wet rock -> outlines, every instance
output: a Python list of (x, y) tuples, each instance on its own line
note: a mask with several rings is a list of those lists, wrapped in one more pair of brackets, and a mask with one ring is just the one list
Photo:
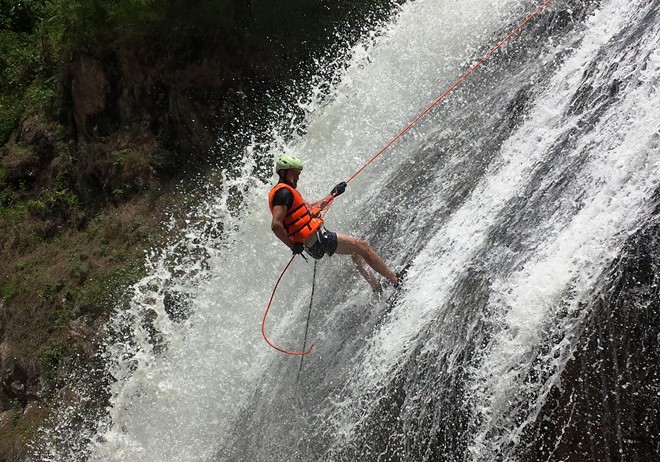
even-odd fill
[(660, 450), (660, 301), (658, 294), (660, 280), (660, 210), (656, 210), (655, 218), (630, 238), (622, 254), (609, 270), (605, 286), (594, 302), (590, 322), (577, 347), (573, 358), (562, 373), (561, 388), (554, 388), (539, 417), (528, 430), (526, 438), (530, 442), (529, 449), (522, 460), (573, 461), (577, 462), (611, 460), (649, 461), (657, 460)]
[(37, 184), (41, 184), (45, 182), (47, 167), (55, 154), (54, 140), (55, 140), (54, 125), (48, 122), (43, 114), (38, 113), (30, 115), (21, 120), (18, 128), (12, 135), (4, 148), (4, 155), (0, 157), (0, 165), (5, 171), (4, 182), (12, 186)]
[(73, 320), (69, 323), (70, 333), (70, 338), (73, 344), (78, 345), (85, 356), (85, 357), (90, 358), (96, 353), (96, 346), (94, 342), (95, 338), (98, 334), (99, 328), (98, 326), (91, 325), (85, 317), (83, 317)]
[(142, 312), (142, 328), (148, 333), (149, 343), (153, 346), (154, 352), (158, 353), (162, 352), (165, 347), (163, 335), (157, 328), (155, 324), (158, 318), (158, 313), (153, 309), (149, 308)]
[(175, 291), (167, 291), (164, 296), (164, 308), (169, 317), (172, 321), (179, 322), (183, 321), (189, 318), (191, 314), (192, 306), (191, 297), (187, 294)]
[(45, 406), (35, 402), (32, 402), (27, 404), (27, 405), (23, 411), (23, 419), (30, 421), (39, 421), (42, 416), (46, 410)]
[(110, 91), (110, 87), (103, 63), (99, 60), (89, 56), (76, 56), (69, 64), (71, 98), (73, 103), (73, 115), (78, 136), (88, 140), (99, 135), (99, 123), (107, 104), (106, 100)]
[(0, 411), (15, 409), (17, 401), (23, 408), (28, 402), (38, 398), (43, 394), (43, 387), (40, 381), (38, 367), (33, 367), (23, 361), (19, 360), (10, 343), (5, 340), (0, 346)]
[(0, 401), (2, 402), (2, 409), (7, 410), (13, 408), (13, 401), (18, 400), (24, 404), (27, 402), (28, 378), (28, 373), (24, 368), (14, 362), (12, 365), (4, 365), (2, 372), (1, 383)]

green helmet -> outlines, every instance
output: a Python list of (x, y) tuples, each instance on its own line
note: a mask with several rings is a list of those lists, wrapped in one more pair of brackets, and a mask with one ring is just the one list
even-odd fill
[(276, 173), (281, 170), (294, 169), (298, 169), (303, 170), (303, 164), (301, 160), (297, 157), (289, 154), (284, 154), (279, 157), (276, 163)]

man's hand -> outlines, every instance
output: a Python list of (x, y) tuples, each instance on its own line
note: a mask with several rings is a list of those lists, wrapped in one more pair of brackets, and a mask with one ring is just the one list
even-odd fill
[(330, 194), (334, 197), (336, 197), (344, 193), (347, 186), (347, 182), (341, 182), (335, 186), (332, 190)]
[(292, 248), (292, 251), (294, 255), (302, 254), (302, 253), (304, 249), (304, 245), (301, 243), (295, 243)]

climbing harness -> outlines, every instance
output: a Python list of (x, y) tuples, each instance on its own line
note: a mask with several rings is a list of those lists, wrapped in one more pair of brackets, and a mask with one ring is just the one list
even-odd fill
[[(487, 60), (492, 55), (516, 34), (529, 22), (544, 9), (549, 5), (552, 0), (545, 0), (542, 4), (523, 21), (503, 38), (480, 59), (437, 98), (430, 104), (414, 119), (357, 170), (349, 178), (346, 182), (348, 184), (369, 165), (386, 151), (392, 145), (415, 125), (450, 93)], [(302, 351), (289, 351), (275, 346), (267, 337), (265, 333), (265, 324), (266, 318), (276, 291), (282, 278), (295, 258), (295, 253), (289, 261), (277, 280), (262, 320), (262, 334), (268, 345), (278, 351), (291, 355), (297, 355), (304, 356), (311, 352), (313, 345), (307, 350), (305, 350), (308, 324), (305, 333), (305, 339)], [(333, 202), (334, 197), (329, 196), (329, 204), (322, 210), (317, 212), (322, 219), (325, 216)], [(316, 263), (315, 261), (314, 278), (316, 274)], [(313, 282), (312, 293), (313, 298), (314, 283)], [(302, 357), (299, 372), (302, 367)], [(311, 313), (311, 300), (310, 302), (310, 315)], [(309, 323), (309, 313), (307, 322)]]

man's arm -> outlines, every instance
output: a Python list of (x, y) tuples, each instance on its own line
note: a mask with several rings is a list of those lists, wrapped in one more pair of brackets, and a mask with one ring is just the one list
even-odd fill
[(273, 207), (272, 214), (272, 219), (271, 228), (274, 234), (284, 243), (290, 248), (293, 249), (294, 243), (289, 239), (288, 235), (284, 226), (284, 219), (286, 215), (287, 209), (286, 205), (277, 205)]
[(314, 211), (323, 211), (330, 204), (331, 204), (334, 199), (332, 195), (328, 195), (328, 196), (321, 200), (310, 204), (311, 209)]
[(311, 204), (311, 208), (315, 210), (323, 211), (327, 207), (333, 202), (334, 198), (344, 193), (347, 186), (346, 182), (341, 182), (335, 186), (332, 190), (330, 194), (323, 199), (315, 203)]

